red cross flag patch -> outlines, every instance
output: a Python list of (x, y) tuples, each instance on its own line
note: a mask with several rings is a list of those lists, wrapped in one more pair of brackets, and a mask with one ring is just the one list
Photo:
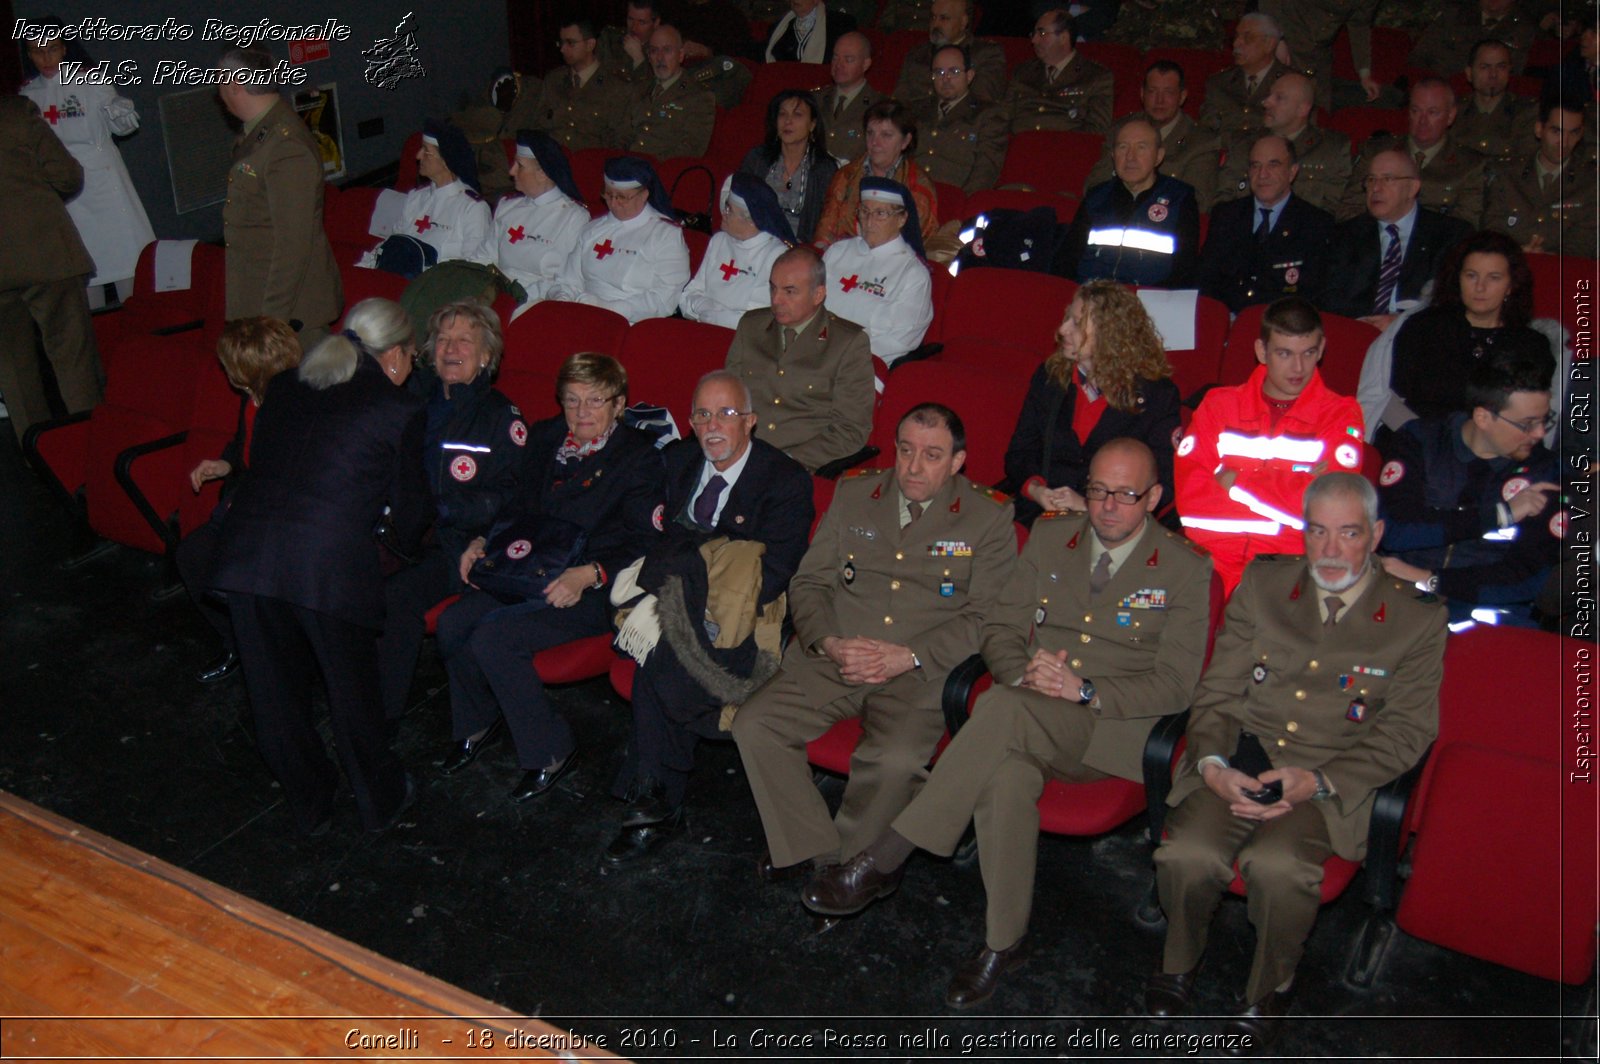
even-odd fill
[(513, 542), (506, 548), (506, 556), (513, 559), (521, 559), (531, 553), (532, 549), (532, 545), (530, 541), (525, 539), (520, 539)]
[(1176, 450), (1177, 456), (1186, 456), (1194, 450), (1195, 444), (1195, 438), (1192, 434), (1183, 437)]
[(1524, 477), (1514, 477), (1503, 484), (1502, 489), (1502, 496), (1505, 502), (1509, 502), (1522, 491), (1530, 486), (1530, 481)]
[(509, 427), (509, 434), (512, 441), (519, 447), (525, 446), (527, 438), (528, 432), (526, 425), (522, 420), (518, 419), (512, 422)]
[(1284, 277), (1284, 283), (1288, 285), (1292, 285), (1296, 284), (1300, 278), (1300, 272), (1298, 268), (1291, 266), (1285, 270)]
[(1567, 513), (1564, 509), (1552, 516), (1548, 524), (1548, 529), (1552, 536), (1558, 539), (1563, 539), (1565, 532), (1567, 520)]
[(1341, 444), (1335, 450), (1335, 458), (1340, 465), (1347, 469), (1354, 469), (1360, 467), (1360, 453), (1354, 445), (1348, 444)]
[(1379, 477), (1379, 485), (1385, 487), (1391, 486), (1401, 480), (1405, 474), (1405, 468), (1402, 462), (1395, 460), (1391, 460), (1382, 467)]
[(1158, 202), (1149, 207), (1147, 213), (1149, 220), (1156, 223), (1160, 223), (1166, 219), (1169, 213), (1166, 205)]
[(450, 465), (450, 471), (453, 478), (461, 482), (471, 481), (477, 473), (477, 463), (470, 455), (460, 455), (453, 460)]

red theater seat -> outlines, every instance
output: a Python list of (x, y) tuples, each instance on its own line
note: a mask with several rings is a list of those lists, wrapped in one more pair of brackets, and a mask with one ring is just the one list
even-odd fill
[(1048, 193), (1078, 195), (1082, 190), (1090, 171), (1100, 156), (1104, 137), (1095, 133), (1038, 130), (1030, 130), (1012, 134), (998, 183), (1004, 185), (1026, 184), (1036, 191)]
[(509, 324), (505, 332), (504, 366), (545, 372), (553, 377), (567, 357), (582, 350), (618, 355), (629, 327), (626, 318), (611, 310), (568, 301), (545, 300), (535, 304)]

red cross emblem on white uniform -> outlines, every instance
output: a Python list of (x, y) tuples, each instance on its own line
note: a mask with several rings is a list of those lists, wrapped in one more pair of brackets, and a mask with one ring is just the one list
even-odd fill
[(516, 559), (521, 559), (531, 553), (532, 547), (531, 542), (525, 539), (520, 539), (510, 544), (506, 549), (506, 554), (509, 558)]
[(451, 475), (457, 480), (463, 482), (469, 481), (476, 475), (477, 467), (475, 460), (470, 456), (462, 455), (452, 461), (450, 468)]
[(56, 105), (52, 104), (48, 110), (42, 113), (42, 117), (49, 121), (52, 126), (56, 125), (61, 115)]
[(518, 226), (509, 229), (507, 234), (509, 243), (514, 244), (524, 239), (525, 231), (523, 226)]
[(596, 244), (593, 249), (597, 258), (602, 260), (610, 254), (614, 253), (615, 249), (608, 237), (602, 244)]
[(414, 222), (416, 229), (419, 234), (431, 228), (431, 216), (425, 215)]
[(730, 259), (729, 261), (719, 266), (722, 273), (722, 280), (725, 282), (731, 281), (740, 271), (738, 269), (734, 260)]
[(847, 293), (857, 287), (859, 282), (859, 274), (840, 279), (841, 288), (842, 292)]

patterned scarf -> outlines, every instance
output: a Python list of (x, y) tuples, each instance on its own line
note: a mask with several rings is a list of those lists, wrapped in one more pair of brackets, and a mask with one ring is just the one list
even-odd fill
[(572, 459), (581, 460), (603, 449), (621, 421), (614, 421), (606, 432), (580, 445), (570, 430), (556, 453), (556, 461), (564, 466)]

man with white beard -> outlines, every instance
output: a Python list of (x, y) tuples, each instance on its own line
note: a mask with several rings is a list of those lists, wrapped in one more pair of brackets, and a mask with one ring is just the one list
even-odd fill
[(1240, 867), (1257, 945), (1233, 1031), (1258, 1052), (1271, 1042), (1289, 1005), (1294, 973), (1318, 910), (1324, 860), (1332, 853), (1357, 862), (1364, 856), (1374, 792), (1418, 762), (1436, 734), (1446, 611), (1432, 596), (1384, 573), (1372, 554), (1383, 533), (1373, 485), (1354, 473), (1329, 473), (1315, 479), (1304, 493), (1304, 555), (1260, 555), (1250, 563), (1230, 602), (1192, 711), (1187, 746), (1169, 800), (1168, 831), (1156, 854), (1158, 891), (1169, 923), (1162, 962), (1146, 984), (1146, 1007), (1153, 1016), (1172, 1016), (1188, 1011), (1216, 904)]

